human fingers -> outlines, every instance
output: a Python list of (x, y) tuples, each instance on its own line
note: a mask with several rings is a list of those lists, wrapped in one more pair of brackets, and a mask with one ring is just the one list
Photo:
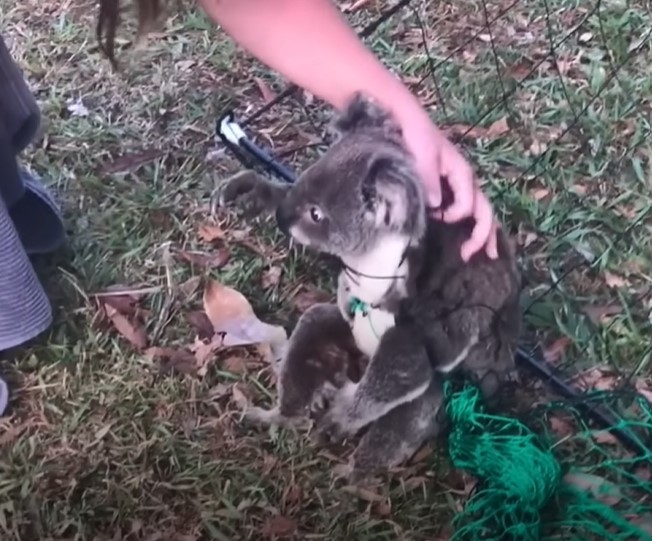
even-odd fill
[(443, 219), (447, 222), (455, 222), (472, 215), (475, 206), (476, 188), (472, 169), (462, 157), (458, 156), (452, 167), (448, 167), (443, 172), (447, 177), (453, 196), (453, 202), (444, 212)]
[(492, 227), (486, 246), (486, 252), (490, 259), (497, 259), (498, 257), (497, 235), (500, 225), (497, 221), (493, 220)]
[(486, 245), (493, 230), (493, 212), (490, 203), (481, 190), (477, 189), (476, 191), (474, 215), (476, 222), (470, 238), (461, 247), (463, 261), (468, 261), (472, 255), (473, 255)]

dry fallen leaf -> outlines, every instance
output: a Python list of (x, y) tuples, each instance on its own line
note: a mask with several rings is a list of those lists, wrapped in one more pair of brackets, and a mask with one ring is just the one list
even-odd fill
[(378, 502), (373, 505), (373, 510), (377, 515), (381, 517), (386, 518), (391, 516), (391, 503), (387, 498), (382, 501)]
[(616, 288), (621, 288), (629, 285), (626, 279), (620, 276), (605, 270), (604, 277), (605, 275), (605, 282), (609, 287)]
[(128, 153), (113, 159), (113, 160), (105, 164), (99, 171), (103, 174), (111, 174), (128, 172), (132, 172), (146, 164), (164, 155), (164, 151), (156, 149), (148, 149), (141, 152)]
[(285, 505), (294, 505), (299, 504), (303, 501), (304, 497), (303, 489), (300, 485), (296, 484), (292, 484), (286, 488), (283, 495), (283, 501)]
[(266, 520), (261, 530), (262, 535), (269, 537), (289, 537), (295, 534), (298, 526), (296, 521), (294, 519), (281, 515), (277, 515)]
[(202, 224), (199, 226), (198, 233), (199, 237), (204, 241), (209, 243), (215, 240), (221, 240), (225, 238), (225, 234), (224, 230), (220, 227), (216, 225), (208, 224)]
[(386, 498), (382, 495), (372, 490), (361, 486), (351, 485), (346, 486), (342, 487), (342, 491), (350, 494), (364, 501), (371, 502), (381, 502)]
[(283, 271), (281, 267), (276, 266), (272, 266), (264, 272), (261, 280), (263, 288), (267, 289), (278, 285), (280, 281), (281, 277)]
[(270, 345), (274, 356), (279, 357), (282, 349), (287, 341), (287, 334), (283, 327), (267, 324), (258, 319), (246, 297), (233, 288), (224, 285), (212, 279), (206, 285), (203, 298), (204, 310), (213, 327), (215, 333), (224, 335), (222, 339), (222, 346), (229, 347), (265, 343)]
[(197, 337), (194, 342), (189, 348), (194, 355), (195, 361), (197, 368), (197, 376), (204, 377), (207, 373), (210, 362), (215, 358), (215, 352), (221, 348), (219, 337), (214, 337), (209, 341), (205, 341)]
[(263, 79), (254, 76), (254, 80), (265, 103), (268, 103), (272, 101), (276, 98), (276, 94)]
[(372, 1), (370, 0), (357, 0), (353, 2), (347, 2), (342, 5), (341, 8), (344, 13), (351, 13), (356, 11), (364, 7)]
[(119, 312), (113, 307), (107, 304), (104, 304), (104, 308), (115, 329), (128, 341), (139, 350), (141, 350), (147, 347), (147, 336), (144, 328), (136, 322), (132, 322), (124, 315)]
[(608, 322), (612, 316), (619, 315), (622, 311), (622, 306), (615, 304), (608, 304), (606, 305), (588, 305), (582, 308), (584, 312), (594, 324), (598, 325), (603, 324)]
[(175, 371), (183, 374), (194, 375), (197, 373), (197, 368), (194, 355), (190, 350), (183, 348), (162, 347), (154, 346), (147, 349), (144, 353), (147, 358), (153, 361), (157, 361), (161, 372), (166, 373)]
[(550, 428), (555, 434), (561, 438), (567, 437), (573, 434), (574, 432), (573, 426), (567, 420), (560, 418), (556, 416), (551, 416), (549, 419)]
[(596, 443), (600, 444), (619, 445), (619, 441), (612, 433), (607, 430), (601, 430), (597, 431), (591, 431), (590, 434), (592, 438)]
[(214, 329), (207, 315), (202, 311), (194, 311), (186, 314), (186, 318), (191, 325), (196, 329), (200, 339), (205, 340), (211, 338), (214, 334)]
[(487, 131), (487, 136), (492, 138), (500, 136), (510, 131), (509, 126), (507, 122), (507, 117), (503, 117), (490, 125)]
[(186, 298), (192, 297), (198, 289), (201, 283), (201, 276), (194, 276), (178, 285), (178, 289), (182, 296)]
[(239, 409), (244, 410), (248, 408), (250, 401), (246, 387), (242, 384), (237, 383), (232, 386), (231, 390), (232, 396), (232, 400), (236, 405)]
[(550, 194), (550, 190), (545, 188), (540, 188), (532, 191), (531, 194), (534, 200), (539, 201), (545, 198)]
[(567, 484), (571, 485), (580, 490), (588, 492), (597, 500), (607, 505), (613, 506), (619, 502), (623, 497), (618, 487), (604, 478), (599, 476), (580, 472), (569, 472), (564, 476), (563, 481)]
[(242, 374), (247, 372), (247, 364), (246, 360), (241, 357), (235, 356), (231, 356), (226, 359), (221, 363), (221, 367), (225, 370), (232, 373), (237, 374)]
[(543, 354), (545, 361), (551, 364), (555, 364), (562, 358), (566, 348), (570, 345), (571, 341), (568, 337), (561, 337), (544, 349)]
[(176, 252), (179, 257), (197, 266), (209, 268), (222, 268), (230, 259), (230, 251), (224, 248), (211, 253), (198, 252), (194, 251), (191, 252), (182, 250)]

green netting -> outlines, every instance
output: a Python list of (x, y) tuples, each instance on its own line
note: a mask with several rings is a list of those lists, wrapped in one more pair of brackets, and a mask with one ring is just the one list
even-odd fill
[[(446, 383), (447, 410), (451, 423), (449, 451), (453, 465), (468, 472), (478, 480), (478, 486), (461, 513), (455, 516), (453, 541), (499, 540), (503, 541), (602, 540), (652, 540), (652, 451), (646, 443), (652, 433), (652, 406), (642, 397), (633, 393), (628, 400), (623, 393), (598, 392), (583, 397), (584, 403), (611, 405), (618, 401), (620, 414), (614, 427), (628, 432), (642, 452), (636, 453), (626, 450), (609, 432), (599, 431), (589, 425), (576, 405), (566, 402), (554, 402), (538, 408), (524, 421), (487, 413), (482, 404), (480, 393), (475, 386), (467, 386), (455, 391), (451, 382)], [(552, 417), (570, 429), (562, 436), (549, 429)]]

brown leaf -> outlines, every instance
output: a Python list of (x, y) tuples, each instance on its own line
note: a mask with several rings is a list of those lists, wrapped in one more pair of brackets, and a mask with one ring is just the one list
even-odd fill
[(370, 0), (357, 0), (353, 2), (347, 2), (342, 5), (341, 8), (344, 13), (351, 13), (356, 11), (364, 7), (372, 1)]
[(380, 502), (384, 500), (384, 496), (370, 489), (361, 486), (350, 485), (342, 487), (342, 491), (350, 494), (364, 501), (371, 502)]
[(197, 375), (203, 377), (207, 374), (209, 363), (209, 361), (213, 360), (215, 356), (215, 352), (221, 347), (220, 341), (215, 338), (207, 342), (204, 341), (197, 337), (194, 343), (189, 348), (194, 354), (197, 370)]
[(276, 94), (263, 79), (254, 76), (254, 80), (262, 97), (264, 102), (268, 103), (272, 101), (276, 98)]
[(204, 340), (211, 338), (214, 334), (214, 329), (207, 315), (202, 311), (194, 311), (186, 314), (186, 318), (191, 325), (195, 328), (200, 338)]
[(186, 298), (192, 297), (198, 289), (201, 282), (201, 276), (194, 276), (180, 284), (179, 283), (178, 289), (182, 296)]
[(391, 516), (391, 503), (387, 498), (382, 501), (377, 502), (373, 505), (373, 509), (377, 515), (381, 517), (386, 518)]
[(628, 281), (624, 278), (608, 271), (605, 271), (604, 276), (605, 274), (605, 282), (609, 287), (616, 288), (621, 288), (629, 285)]
[(298, 526), (296, 521), (294, 519), (281, 515), (277, 515), (266, 520), (261, 530), (262, 535), (269, 537), (289, 537), (295, 534)]
[(574, 431), (572, 425), (566, 420), (560, 418), (556, 416), (551, 416), (549, 420), (550, 427), (553, 432), (558, 436), (563, 438), (572, 435)]
[(194, 251), (190, 252), (182, 250), (176, 252), (179, 257), (197, 266), (208, 268), (221, 268), (230, 260), (230, 253), (228, 249), (224, 248), (211, 253), (198, 252)]
[(263, 273), (261, 281), (263, 288), (267, 289), (278, 285), (283, 271), (281, 267), (276, 266), (272, 266)]
[(286, 488), (283, 495), (283, 501), (286, 506), (299, 504), (303, 501), (304, 497), (304, 493), (302, 487), (297, 484), (292, 484)]
[(215, 330), (222, 327), (224, 323), (234, 319), (248, 317), (254, 315), (254, 311), (249, 302), (243, 294), (231, 287), (224, 285), (217, 281), (213, 280), (209, 280), (206, 285), (204, 292), (203, 299), (204, 311)]
[(507, 117), (503, 117), (490, 125), (487, 131), (487, 136), (494, 138), (502, 135), (510, 131), (509, 126), (507, 122)]
[(202, 224), (199, 226), (198, 233), (199, 237), (204, 241), (209, 243), (215, 240), (222, 240), (225, 238), (225, 234), (224, 230), (220, 227), (216, 225), (208, 224)]
[(608, 322), (612, 316), (619, 315), (622, 311), (622, 306), (615, 304), (608, 304), (606, 305), (588, 305), (582, 308), (584, 312), (594, 324), (598, 325), (603, 324)]
[(545, 198), (550, 194), (550, 190), (545, 188), (539, 188), (532, 191), (531, 190), (531, 194), (534, 200), (539, 201)]
[(102, 297), (102, 301), (105, 305), (109, 305), (123, 315), (131, 315), (135, 314), (138, 302), (138, 300), (129, 295), (110, 295), (108, 296)]
[(147, 336), (144, 328), (137, 323), (133, 323), (111, 306), (105, 303), (104, 307), (108, 317), (117, 331), (128, 341), (139, 350), (142, 350), (147, 347)]
[(291, 302), (300, 313), (304, 312), (313, 305), (318, 303), (329, 302), (333, 301), (333, 295), (321, 290), (315, 289), (306, 289), (295, 295)]
[(224, 285), (214, 280), (207, 282), (203, 298), (204, 310), (213, 327), (215, 333), (223, 334), (222, 345), (228, 347), (265, 343), (269, 344), (275, 354), (280, 354), (280, 350), (287, 341), (287, 335), (283, 327), (267, 324), (258, 319), (246, 297), (233, 288)]
[(227, 371), (236, 374), (242, 374), (247, 372), (247, 365), (246, 360), (241, 357), (231, 356), (224, 360), (221, 364), (222, 368)]
[(127, 153), (112, 160), (101, 167), (100, 172), (103, 174), (112, 174), (126, 172), (132, 172), (138, 169), (144, 165), (164, 155), (164, 151), (156, 149), (147, 149), (142, 152)]
[(178, 349), (179, 348), (153, 346), (147, 349), (144, 353), (147, 358), (154, 361), (158, 361), (160, 371), (164, 373), (173, 372), (189, 375), (195, 375), (197, 372), (197, 368), (194, 354), (189, 350), (184, 348)]
[(567, 337), (560, 337), (547, 347), (543, 352), (543, 356), (546, 362), (551, 364), (555, 364), (562, 358), (565, 351), (567, 347), (571, 344), (571, 340)]
[(595, 475), (579, 472), (568, 472), (563, 479), (564, 482), (571, 485), (580, 490), (588, 492), (597, 500), (607, 505), (613, 506), (619, 502), (623, 497), (618, 487), (602, 477)]
[(421, 487), (427, 482), (427, 478), (423, 476), (415, 476), (407, 479), (404, 483), (406, 490), (413, 490)]
[(595, 442), (599, 444), (618, 445), (619, 443), (618, 439), (610, 432), (607, 430), (601, 430), (599, 431), (591, 431), (590, 434), (592, 438)]
[(239, 384), (237, 383), (232, 386), (231, 390), (232, 394), (232, 401), (242, 410), (246, 409), (250, 402), (250, 398), (248, 390), (244, 384)]

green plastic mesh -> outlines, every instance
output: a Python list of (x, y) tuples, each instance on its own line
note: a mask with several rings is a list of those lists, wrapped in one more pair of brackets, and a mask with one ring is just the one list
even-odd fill
[[(472, 474), (478, 481), (475, 491), (453, 522), (453, 541), (499, 540), (504, 541), (529, 541), (652, 540), (652, 450), (644, 444), (652, 432), (652, 406), (642, 397), (636, 394), (623, 406), (615, 427), (628, 431), (643, 451), (637, 454), (624, 449), (611, 433), (591, 428), (576, 406), (560, 401), (540, 407), (524, 421), (486, 413), (477, 387), (467, 385), (456, 391), (448, 381), (446, 387), (446, 406), (451, 425), (449, 452), (453, 466)], [(583, 397), (584, 403), (610, 404), (623, 399), (621, 394), (601, 392)], [(550, 429), (552, 421), (569, 429), (562, 435)]]

